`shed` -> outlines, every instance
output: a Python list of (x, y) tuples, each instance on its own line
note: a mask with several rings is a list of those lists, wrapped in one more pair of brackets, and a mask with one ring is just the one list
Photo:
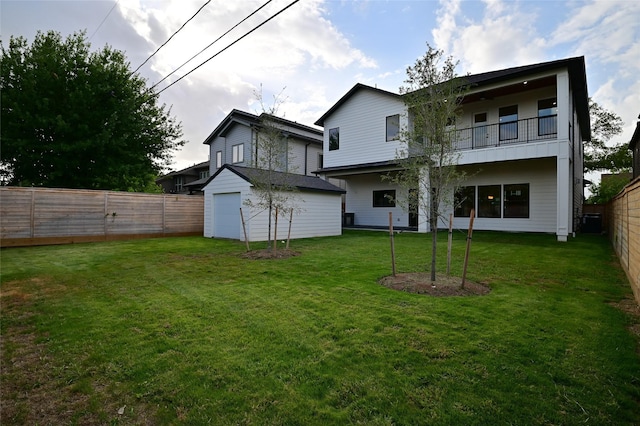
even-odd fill
[[(211, 237), (244, 240), (244, 236), (240, 212), (241, 207), (244, 217), (248, 241), (264, 241), (268, 239), (268, 212), (249, 207), (248, 202), (255, 204), (258, 198), (253, 183), (265, 172), (258, 169), (225, 164), (210, 178), (203, 188), (205, 199), (204, 237)], [(287, 182), (288, 186), (296, 189), (293, 194), (299, 211), (294, 212), (291, 225), (291, 239), (341, 235), (342, 197), (344, 190), (318, 177), (278, 172), (272, 172), (276, 175), (275, 182)], [(277, 237), (283, 239), (287, 236), (289, 228), (289, 215), (280, 216), (278, 222)]]

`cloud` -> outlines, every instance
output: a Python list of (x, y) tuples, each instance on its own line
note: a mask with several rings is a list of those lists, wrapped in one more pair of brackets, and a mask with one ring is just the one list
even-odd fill
[(484, 9), (480, 19), (472, 19), (465, 15), (459, 0), (451, 3), (445, 0), (441, 0), (437, 16), (437, 26), (432, 32), (436, 46), (460, 61), (465, 72), (475, 73), (526, 64), (542, 60), (545, 55), (545, 41), (536, 35), (534, 24), (537, 18), (536, 9), (526, 12), (520, 10), (517, 3), (509, 2), (507, 6), (502, 0), (487, 0), (483, 1)]
[[(254, 91), (262, 84), (266, 91), (277, 92), (286, 86), (285, 94), (290, 99), (282, 107), (282, 112), (289, 119), (311, 124), (329, 107), (335, 88), (328, 84), (318, 85), (319, 76), (339, 75), (347, 69), (376, 69), (376, 61), (354, 47), (330, 20), (322, 0), (305, 0), (297, 3), (161, 94), (162, 101), (174, 106), (172, 113), (182, 120), (188, 144), (176, 156), (177, 168), (185, 164), (186, 158), (207, 154), (201, 143), (232, 108), (256, 112)], [(208, 5), (167, 44), (142, 70), (152, 83), (160, 80), (264, 3), (256, 1), (231, 2), (219, 0)], [(150, 54), (192, 16), (202, 2), (164, 1), (121, 2), (120, 8), (122, 16), (148, 44)], [(284, 0), (275, 0), (160, 85), (159, 90), (179, 78), (290, 3)], [(204, 161), (206, 157), (191, 162)]]

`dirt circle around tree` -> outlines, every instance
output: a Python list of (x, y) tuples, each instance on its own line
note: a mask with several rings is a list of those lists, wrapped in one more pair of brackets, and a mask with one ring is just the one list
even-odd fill
[(488, 285), (467, 280), (466, 279), (464, 287), (461, 287), (461, 277), (448, 276), (439, 274), (436, 275), (436, 281), (432, 284), (429, 272), (414, 272), (410, 273), (398, 273), (394, 276), (392, 275), (383, 277), (379, 280), (379, 284), (394, 290), (417, 294), (439, 297), (464, 296), (480, 296), (488, 294), (491, 290)]

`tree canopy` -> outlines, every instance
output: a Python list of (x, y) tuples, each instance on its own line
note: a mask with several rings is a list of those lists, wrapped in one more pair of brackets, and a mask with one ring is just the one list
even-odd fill
[(46, 33), (39, 32), (30, 47), (24, 37), (10, 37), (8, 49), (1, 42), (0, 73), (1, 109), (1, 149), (0, 160), (3, 182), (11, 185), (142, 191), (149, 190), (156, 176), (170, 163), (174, 151), (183, 145), (181, 124), (170, 116), (170, 109), (158, 103), (158, 95), (147, 89), (146, 81), (137, 74), (132, 74), (124, 53), (106, 46), (99, 51), (91, 51), (84, 32), (74, 34), (63, 40), (59, 33), (51, 31)]
[(402, 166), (401, 170), (391, 173), (387, 178), (402, 187), (406, 194), (405, 207), (409, 209), (421, 209), (424, 217), (428, 217), (432, 241), (431, 266), (431, 280), (436, 281), (436, 258), (438, 223), (449, 200), (453, 200), (453, 194), (465, 176), (456, 167), (459, 154), (456, 148), (455, 127), (462, 101), (468, 89), (465, 79), (457, 76), (455, 70), (457, 63), (450, 57), (444, 58), (443, 52), (428, 45), (428, 51), (412, 65), (407, 68), (405, 84), (400, 90), (408, 112), (407, 122), (412, 123), (401, 132), (400, 139), (402, 146), (397, 156)]
[(599, 171), (608, 170), (615, 173), (629, 171), (632, 166), (632, 157), (627, 143), (620, 143), (612, 146), (606, 145), (610, 140), (621, 133), (623, 124), (622, 119), (616, 114), (606, 109), (590, 98), (589, 101), (589, 110), (591, 122), (592, 137), (591, 141), (585, 142), (584, 165), (585, 172)]

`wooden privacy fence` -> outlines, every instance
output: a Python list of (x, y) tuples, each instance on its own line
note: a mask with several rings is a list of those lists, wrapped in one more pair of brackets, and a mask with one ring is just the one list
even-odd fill
[(109, 240), (191, 235), (203, 235), (204, 223), (204, 197), (181, 195), (133, 193), (106, 191), (40, 188), (0, 187), (0, 246), (7, 247), (101, 241)]
[(615, 251), (620, 260), (621, 264), (629, 279), (636, 301), (640, 304), (640, 176), (626, 186), (621, 193), (616, 196), (608, 206), (608, 210), (607, 214), (609, 219), (608, 227), (609, 235)]

